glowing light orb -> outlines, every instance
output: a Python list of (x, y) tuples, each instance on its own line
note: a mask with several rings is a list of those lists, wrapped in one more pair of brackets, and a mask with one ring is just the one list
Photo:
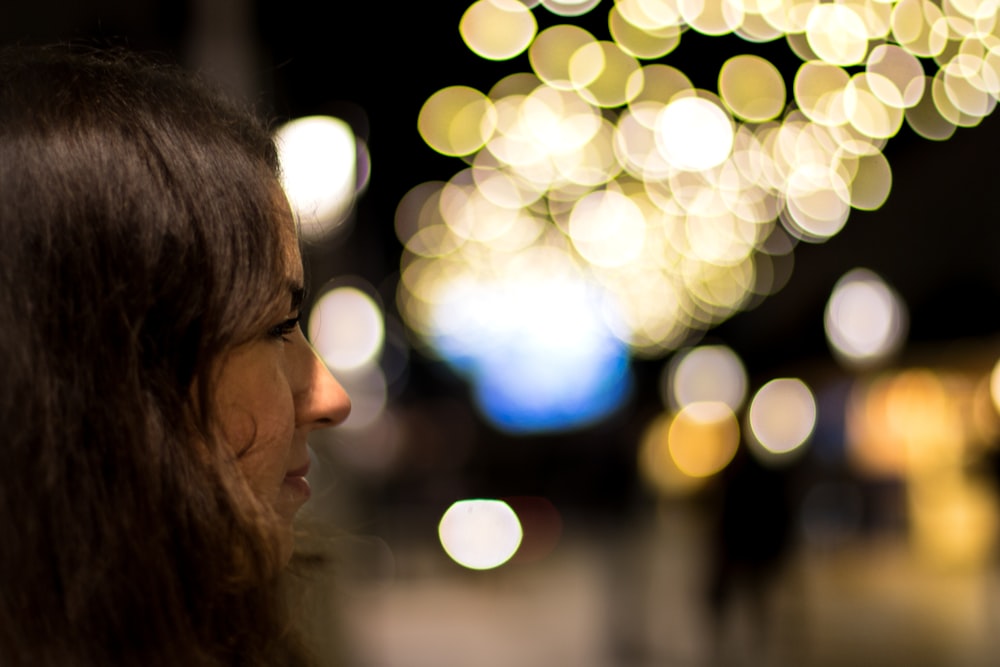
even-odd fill
[(609, 26), (611, 34), (615, 41), (624, 51), (637, 58), (650, 59), (663, 57), (675, 49), (680, 43), (681, 29), (676, 25), (668, 25), (664, 27), (648, 29), (643, 29), (628, 20), (622, 10), (623, 4), (616, 4), (609, 13)]
[(479, 0), (471, 5), (462, 16), (459, 26), (460, 33), (468, 48), (481, 57), (491, 60), (504, 60), (512, 58), (523, 52), (529, 45), (537, 32), (537, 23), (531, 11), (519, 0)]
[(636, 59), (613, 42), (599, 41), (583, 46), (573, 54), (569, 62), (570, 74), (579, 95), (595, 106), (602, 107), (614, 107), (622, 105), (635, 96), (642, 87), (641, 70)]
[(496, 126), (496, 112), (491, 101), (479, 91), (465, 86), (452, 86), (437, 91), (423, 105), (419, 113), (417, 122), (419, 134), (431, 148), (445, 155), (454, 156), (468, 155), (478, 150), (489, 140)]
[(696, 402), (686, 405), (674, 418), (668, 430), (669, 452), (678, 469), (685, 474), (694, 477), (706, 477), (716, 474), (731, 462), (736, 453), (740, 437), (739, 423), (729, 406), (719, 402)]
[(669, 162), (680, 169), (694, 171), (706, 170), (720, 165), (730, 154), (733, 146), (734, 132), (731, 119), (722, 108), (708, 100), (698, 97), (682, 97), (669, 103), (661, 112), (656, 123), (656, 141), (658, 147)]
[(693, 28), (704, 35), (717, 36), (727, 34), (732, 32), (742, 24), (745, 16), (744, 2), (735, 0), (678, 0), (677, 5), (683, 18)]
[(569, 25), (557, 25), (546, 29), (539, 33), (529, 48), (529, 58), (533, 71), (541, 80), (558, 89), (565, 90), (572, 89), (575, 85), (570, 74), (570, 65), (572, 57), (577, 51), (586, 45), (596, 43), (596, 39), (592, 34), (580, 27)]
[(310, 314), (308, 326), (309, 337), (317, 351), (331, 369), (350, 370), (372, 363), (382, 348), (385, 336), (383, 319), (380, 308), (367, 293), (353, 287), (341, 287), (325, 293), (315, 304)]
[(618, 0), (614, 7), (628, 23), (645, 32), (652, 32), (667, 28), (681, 26), (684, 22), (676, 2), (662, 2), (658, 0)]
[(670, 407), (682, 407), (695, 402), (722, 402), (734, 412), (741, 407), (746, 397), (747, 387), (747, 375), (742, 361), (730, 347), (720, 345), (698, 347), (679, 353), (677, 358), (665, 368), (661, 381), (661, 393)]
[(742, 55), (731, 58), (724, 63), (719, 74), (719, 87), (720, 95), (730, 110), (737, 116), (749, 122), (761, 122), (773, 119), (780, 115), (786, 105), (786, 89), (781, 74), (775, 66), (761, 57), (749, 55)]
[(514, 434), (565, 430), (595, 423), (617, 409), (628, 395), (630, 384), (629, 357), (625, 345), (612, 334), (602, 316), (591, 287), (584, 283), (545, 275), (542, 261), (533, 268), (543, 274), (520, 271), (519, 276), (501, 284), (466, 283), (445, 296), (435, 310), (434, 325), (438, 332), (432, 339), (436, 351), (471, 382), (478, 410), (497, 428)]
[(852, 6), (841, 4), (817, 4), (812, 6), (806, 26), (806, 35), (809, 45), (822, 60), (832, 64), (844, 66), (857, 64), (864, 60), (868, 47), (868, 32), (864, 22)]
[(873, 48), (867, 59), (866, 70), (869, 76), (869, 84), (873, 93), (887, 105), (899, 108), (913, 107), (919, 102), (924, 92), (925, 80), (923, 68), (916, 56), (897, 45), (882, 44)]
[(891, 167), (882, 153), (876, 153), (871, 155), (865, 155), (858, 158), (857, 169), (851, 184), (851, 206), (856, 209), (873, 211), (881, 207), (889, 197), (892, 181)]
[(310, 116), (293, 120), (276, 129), (275, 136), (281, 167), (282, 185), (298, 221), (302, 235), (310, 239), (320, 239), (327, 235), (343, 222), (345, 215), (353, 202), (356, 184), (357, 152), (354, 133), (348, 124), (339, 119), (327, 116)]
[(904, 116), (903, 110), (884, 103), (872, 90), (868, 74), (863, 72), (853, 76), (844, 91), (844, 103), (848, 118), (852, 126), (865, 136), (880, 139), (887, 139), (896, 135), (902, 124)]
[(900, 348), (906, 331), (907, 318), (904, 304), (898, 295), (877, 275), (865, 269), (855, 269), (841, 278), (834, 287), (825, 310), (824, 323), (828, 342), (837, 355), (850, 364), (865, 365), (881, 360)]
[(600, 0), (541, 0), (540, 4), (554, 14), (562, 16), (580, 16), (590, 11), (599, 4)]
[(937, 141), (943, 141), (952, 137), (957, 128), (957, 124), (952, 118), (951, 114), (946, 115), (939, 108), (934, 95), (934, 81), (937, 81), (932, 77), (925, 77), (924, 93), (916, 105), (905, 110), (905, 119), (909, 127), (919, 135), (926, 139)]
[(844, 92), (850, 80), (849, 74), (841, 67), (820, 61), (805, 62), (798, 70), (793, 83), (795, 100), (802, 111), (810, 120), (823, 125), (832, 126), (842, 125), (847, 119), (844, 103)]
[(782, 378), (770, 381), (757, 391), (750, 404), (748, 418), (750, 429), (756, 443), (768, 453), (775, 454), (786, 454), (802, 446), (812, 433), (815, 426), (817, 413), (816, 403), (811, 391), (801, 380), (793, 378)]
[(642, 249), (646, 230), (645, 219), (639, 207), (623, 194), (605, 190), (594, 192), (579, 200), (574, 207), (569, 220), (569, 233), (574, 245), (580, 253), (592, 263), (603, 266), (620, 266), (635, 259)]
[(499, 500), (470, 499), (455, 502), (446, 511), (439, 522), (438, 533), (441, 544), (446, 553), (457, 563), (469, 569), (484, 570), (496, 568), (508, 561), (519, 548), (522, 538), (522, 527), (516, 514), (507, 503)]

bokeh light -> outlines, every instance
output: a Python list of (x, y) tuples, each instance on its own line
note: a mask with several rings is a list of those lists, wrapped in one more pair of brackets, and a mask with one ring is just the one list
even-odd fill
[(417, 124), (421, 136), (430, 147), (444, 155), (457, 156), (467, 155), (476, 151), (482, 147), (492, 134), (495, 121), (495, 112), (489, 100), (480, 92), (467, 86), (453, 86), (438, 91), (425, 102), (418, 115)]
[(562, 16), (579, 16), (590, 11), (599, 4), (600, 0), (541, 0), (540, 4), (554, 14)]
[(518, 549), (522, 539), (522, 529), (517, 515), (509, 505), (501, 500), (479, 499), (469, 499), (455, 502), (444, 513), (439, 523), (438, 531), (441, 544), (447, 554), (457, 563), (469, 569), (482, 570), (496, 568), (508, 561)]
[(467, 46), (480, 57), (491, 60), (504, 60), (512, 58), (525, 50), (534, 38), (537, 30), (537, 23), (531, 11), (519, 0), (479, 0), (471, 5), (462, 17), (459, 26), (460, 33)]
[(742, 361), (732, 349), (723, 345), (708, 345), (682, 351), (665, 367), (661, 377), (661, 394), (666, 405), (675, 410), (696, 402), (721, 402), (734, 412), (741, 408), (746, 397), (748, 378)]
[(898, 45), (880, 44), (870, 51), (866, 63), (866, 70), (869, 76), (869, 84), (877, 97), (887, 105), (899, 108), (909, 108), (917, 105), (923, 95), (925, 84), (924, 70), (918, 58)]
[(574, 88), (570, 73), (571, 59), (575, 53), (586, 45), (596, 43), (596, 39), (592, 34), (580, 27), (564, 24), (560, 24), (546, 29), (539, 34), (529, 48), (529, 59), (533, 70), (540, 80), (545, 82), (553, 88), (565, 90)]
[(320, 296), (310, 312), (308, 324), (308, 332), (310, 341), (329, 367), (334, 370), (351, 370), (376, 362), (385, 340), (385, 329), (381, 309), (368, 293), (355, 287), (345, 286), (329, 290)]
[(748, 423), (753, 440), (764, 452), (772, 454), (786, 454), (800, 448), (811, 435), (816, 425), (817, 409), (815, 400), (811, 391), (799, 378), (780, 378), (771, 381), (758, 389), (751, 402), (748, 412)]
[(835, 286), (825, 309), (824, 322), (827, 339), (836, 356), (849, 365), (856, 366), (867, 366), (885, 359), (901, 347), (905, 339), (908, 319), (905, 306), (898, 294), (876, 274), (866, 269), (855, 269), (844, 275)]
[(835, 65), (846, 66), (862, 62), (868, 50), (868, 35), (864, 21), (851, 5), (826, 3), (813, 5), (809, 13), (806, 25), (806, 37), (809, 45), (817, 56), (824, 61)]
[(357, 151), (354, 133), (350, 126), (342, 120), (327, 116), (310, 116), (292, 120), (279, 127), (274, 133), (280, 161), (282, 184), (297, 219), (302, 237), (317, 241), (327, 236), (343, 222), (354, 200), (357, 178)]
[(758, 123), (774, 119), (783, 112), (786, 102), (786, 91), (784, 81), (778, 69), (764, 58), (750, 55), (740, 55), (729, 59), (722, 66), (719, 76), (719, 93), (725, 103), (734, 115), (745, 121)]
[(643, 433), (637, 458), (637, 465), (642, 478), (657, 494), (667, 497), (681, 498), (690, 496), (708, 484), (709, 476), (693, 476), (686, 473), (679, 468), (670, 450), (670, 430), (674, 417), (668, 413), (661, 413), (647, 425)]
[(680, 169), (692, 171), (706, 170), (719, 166), (729, 155), (733, 145), (733, 132), (732, 121), (723, 109), (708, 99), (697, 97), (682, 97), (671, 102), (663, 109), (657, 121), (656, 136), (659, 147), (668, 161)]
[(849, 406), (847, 417), (849, 456), (856, 468), (871, 477), (902, 478), (914, 474), (958, 465), (964, 456), (961, 444), (965, 430), (963, 416), (956, 403), (957, 393), (947, 386), (945, 378), (930, 369), (916, 368), (893, 374), (880, 375), (868, 383), (855, 388)]
[(663, 27), (654, 27), (647, 30), (642, 28), (631, 22), (622, 9), (626, 3), (618, 3), (609, 11), (609, 28), (614, 41), (627, 53), (637, 58), (648, 59), (654, 59), (662, 57), (674, 50), (680, 43), (681, 30), (679, 25), (667, 25)]
[(720, 402), (694, 402), (683, 407), (674, 418), (669, 428), (668, 439), (670, 455), (679, 470), (690, 477), (705, 477), (716, 474), (729, 464), (735, 455), (740, 439), (740, 431), (738, 421), (729, 406)]
[(646, 229), (646, 220), (640, 208), (627, 196), (619, 192), (604, 190), (591, 193), (581, 199), (574, 205), (569, 220), (569, 235), (579, 254), (596, 266), (621, 266), (636, 259), (642, 250)]

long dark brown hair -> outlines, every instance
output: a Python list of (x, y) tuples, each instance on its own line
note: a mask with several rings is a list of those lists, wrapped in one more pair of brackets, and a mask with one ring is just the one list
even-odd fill
[(255, 334), (267, 306), (281, 295), (283, 254), (275, 221), (277, 157), (266, 127), (185, 73), (124, 54), (49, 47), (8, 49), (0, 54), (0, 551), (0, 665), (296, 665), (302, 661), (282, 613), (271, 514), (251, 494), (224, 444), (215, 437), (210, 404), (212, 364), (224, 350)]

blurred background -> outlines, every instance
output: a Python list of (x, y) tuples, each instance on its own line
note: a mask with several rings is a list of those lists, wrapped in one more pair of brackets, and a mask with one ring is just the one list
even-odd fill
[(995, 219), (1000, 37), (996, 1), (564, 0), (547, 2), (329, 3), (254, 0), (39, 0), (0, 8), (4, 44), (67, 40), (134, 48), (200, 70), (274, 122), (287, 191), (300, 220), (310, 294), (304, 316), (308, 335), (355, 400), (350, 422), (313, 442), (311, 519), (338, 530), (336, 583), (322, 594), (335, 610), (313, 624), (331, 663), (355, 667), (743, 665), (994, 665), (1000, 589), (997, 567), (1000, 285), (1000, 231)]

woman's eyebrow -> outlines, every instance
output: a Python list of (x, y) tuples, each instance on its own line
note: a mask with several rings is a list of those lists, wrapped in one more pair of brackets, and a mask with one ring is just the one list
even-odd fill
[(289, 283), (289, 289), (291, 301), (291, 311), (296, 311), (300, 309), (305, 297), (305, 290), (303, 284), (298, 282), (293, 281)]

